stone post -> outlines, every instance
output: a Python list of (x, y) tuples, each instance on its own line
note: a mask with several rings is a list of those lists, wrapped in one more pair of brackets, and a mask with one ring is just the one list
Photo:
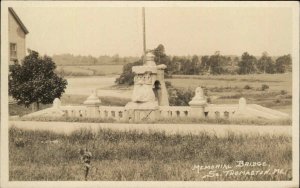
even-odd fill
[(59, 98), (55, 98), (53, 102), (52, 108), (54, 109), (58, 109), (56, 110), (60, 109), (61, 103), (60, 99)]
[(244, 111), (246, 108), (247, 103), (245, 97), (244, 99), (243, 97), (239, 99), (239, 107), (238, 105), (239, 110)]
[(101, 104), (101, 100), (97, 97), (95, 90), (86, 100), (85, 102), (84, 100), (84, 105), (88, 106), (87, 107), (87, 116), (93, 118), (95, 118), (99, 116), (98, 112), (99, 110), (99, 105)]
[(205, 116), (204, 112), (205, 108), (207, 105), (206, 97), (204, 96), (203, 89), (201, 87), (197, 87), (195, 91), (195, 95), (192, 100), (192, 101), (189, 102), (190, 107), (191, 105), (190, 117), (197, 118), (204, 118)]
[(242, 118), (251, 118), (251, 116), (248, 112), (247, 114), (247, 104), (246, 99), (242, 97), (242, 98), (239, 99), (238, 109), (237, 110), (233, 116), (233, 118), (241, 119)]

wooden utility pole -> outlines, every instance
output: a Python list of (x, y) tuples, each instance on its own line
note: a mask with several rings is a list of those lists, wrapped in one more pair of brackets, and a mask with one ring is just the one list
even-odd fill
[(143, 23), (143, 45), (144, 55), (144, 59), (145, 61), (146, 49), (146, 28), (145, 24), (146, 26), (145, 17), (145, 7), (142, 8)]

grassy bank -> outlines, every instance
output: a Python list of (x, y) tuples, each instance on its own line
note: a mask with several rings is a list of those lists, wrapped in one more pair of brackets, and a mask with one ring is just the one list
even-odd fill
[(64, 76), (78, 77), (85, 76), (97, 76), (114, 75), (118, 75), (122, 73), (122, 71), (123, 65), (113, 65), (115, 64), (109, 65), (86, 65), (62, 66), (58, 66), (56, 72), (61, 75)]
[(204, 87), (207, 92), (207, 96), (211, 99), (212, 104), (237, 104), (239, 99), (239, 98), (243, 97), (247, 99), (247, 103), (253, 103), (258, 104), (263, 106), (281, 111), (292, 115), (292, 76), (291, 72), (286, 74), (261, 74), (239, 75), (173, 75), (172, 78), (166, 80), (171, 82), (172, 85), (178, 88), (182, 88), (194, 90), (199, 86)]
[[(9, 178), (11, 181), (60, 180), (84, 180), (84, 170), (83, 165), (80, 160), (79, 150), (86, 147), (91, 151), (93, 156), (91, 162), (92, 168), (88, 176), (88, 180), (102, 181), (109, 180), (145, 181), (150, 180), (179, 180), (183, 181), (224, 180), (258, 181), (261, 180), (288, 180), (291, 178), (289, 172), (292, 167), (292, 141), (291, 137), (266, 135), (262, 136), (254, 135), (236, 135), (228, 131), (228, 136), (224, 137), (212, 136), (204, 132), (199, 135), (167, 135), (163, 132), (155, 132), (145, 133), (133, 131), (122, 132), (105, 129), (100, 129), (97, 133), (84, 129), (74, 132), (70, 135), (58, 134), (47, 131), (26, 131), (12, 127), (9, 131)], [(231, 176), (205, 177), (211, 170), (195, 170), (195, 166), (200, 165), (216, 165), (221, 164), (231, 165), (234, 170), (270, 170), (272, 173), (276, 169), (283, 169), (285, 173), (274, 173), (252, 176), (247, 175), (241, 176)], [(236, 161), (264, 162), (268, 165), (261, 167), (236, 167)], [(219, 168), (218, 172), (223, 173), (223, 170)]]

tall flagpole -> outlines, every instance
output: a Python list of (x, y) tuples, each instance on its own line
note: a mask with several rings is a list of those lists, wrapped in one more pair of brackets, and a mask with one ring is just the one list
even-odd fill
[(144, 58), (144, 62), (145, 64), (146, 49), (146, 28), (145, 24), (146, 26), (145, 15), (145, 7), (142, 8), (143, 23), (143, 44)]

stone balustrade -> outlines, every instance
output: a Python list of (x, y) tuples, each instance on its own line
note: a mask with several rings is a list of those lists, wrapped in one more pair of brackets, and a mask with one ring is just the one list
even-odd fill
[(87, 107), (85, 106), (60, 106), (60, 111), (61, 109), (64, 113), (64, 116), (69, 117), (89, 117), (89, 115), (87, 111)]
[[(282, 119), (289, 118), (289, 115), (284, 113), (254, 104), (247, 104), (244, 98), (241, 97), (238, 104), (207, 104), (202, 89), (197, 87), (195, 97), (190, 101), (189, 106), (160, 106), (157, 108), (136, 108), (129, 108), (125, 106), (102, 106), (95, 92), (90, 96), (87, 99), (82, 106), (61, 106), (61, 103), (59, 99), (55, 99), (51, 108), (46, 109), (27, 115), (28, 117), (37, 116), (76, 117), (88, 118), (111, 119), (118, 121), (138, 121), (153, 120), (163, 118), (183, 118), (187, 117), (192, 118), (209, 118), (213, 119), (220, 118), (228, 119), (237, 118), (254, 118), (277, 119)], [(146, 105), (145, 107), (150, 107)]]
[(205, 117), (212, 118), (225, 118), (225, 119), (229, 118), (233, 118), (235, 113), (238, 111), (238, 104), (234, 105), (226, 104), (217, 105), (213, 104), (209, 104), (205, 109)]
[(167, 118), (182, 117), (189, 117), (191, 113), (191, 107), (187, 106), (160, 106), (159, 111), (161, 117), (163, 118)]
[(127, 110), (126, 112), (125, 107), (109, 106), (100, 106), (98, 110), (98, 114), (97, 114), (99, 118), (107, 119), (112, 118), (110, 119), (121, 120), (125, 120), (127, 116)]
[[(59, 110), (63, 112), (64, 116), (69, 117), (87, 117), (105, 119), (126, 120), (128, 115), (128, 111), (124, 107), (112, 106), (96, 106), (96, 114), (91, 114), (87, 106), (59, 106)], [(189, 106), (160, 106), (158, 110), (161, 118), (177, 118), (192, 117), (193, 108)], [(208, 105), (205, 109), (204, 116), (210, 118), (227, 118), (232, 116), (238, 109), (238, 105)]]
[(101, 106), (96, 107), (96, 113), (91, 114), (87, 106), (61, 106), (60, 108), (64, 113), (65, 116), (70, 117), (87, 117), (94, 118), (107, 119), (124, 120), (127, 115), (124, 107), (108, 106)]

